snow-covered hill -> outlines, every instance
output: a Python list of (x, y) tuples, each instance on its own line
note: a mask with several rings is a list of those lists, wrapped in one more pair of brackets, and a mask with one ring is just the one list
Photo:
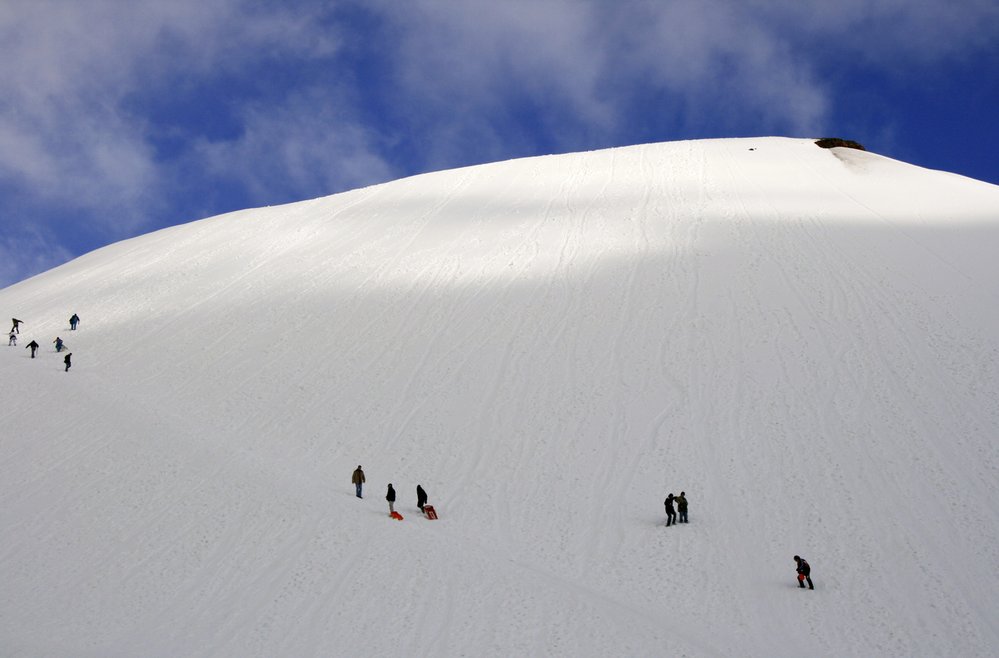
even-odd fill
[[(849, 149), (820, 150), (809, 140), (763, 138), (670, 143), (520, 160), (424, 175), (312, 201), (233, 213), (120, 242), (0, 292), (0, 313), (23, 320), (19, 346), (0, 350), (7, 400), (0, 410), (0, 654), (7, 656), (873, 656), (987, 656), (999, 647), (999, 286), (999, 187)], [(664, 528), (663, 498), (684, 489), (690, 502), (690, 524)], [(798, 590), (792, 555), (809, 559), (817, 591)], [(430, 522), (415, 511), (415, 485), (426, 489), (441, 518)], [(398, 489), (403, 522), (389, 520), (383, 494), (389, 481)], [(364, 500), (355, 498), (349, 476), (360, 463), (368, 476)], [(51, 344), (58, 334), (74, 355), (68, 374)], [(35, 361), (23, 347), (33, 337), (43, 346)], [(79, 331), (67, 330), (73, 312), (83, 318)]]

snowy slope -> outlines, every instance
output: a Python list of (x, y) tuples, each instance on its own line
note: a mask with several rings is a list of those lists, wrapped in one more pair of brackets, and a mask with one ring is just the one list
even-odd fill
[[(541, 656), (831, 656), (994, 655), (999, 643), (999, 347), (999, 187), (857, 151), (819, 149), (808, 140), (764, 138), (670, 143), (513, 161), (431, 174), (288, 206), (250, 210), (179, 226), (109, 246), (0, 292), (0, 315), (22, 318), (21, 346), (34, 336), (44, 348), (33, 362), (23, 347), (0, 349), (8, 402), (0, 410), (0, 654), (7, 656)], [(689, 525), (665, 529), (662, 499), (684, 489), (691, 501)], [(810, 559), (817, 591), (800, 591), (794, 581), (794, 553)], [(420, 482), (442, 518), (427, 522), (414, 509)], [(394, 482), (405, 522), (389, 521), (383, 491)], [(349, 475), (361, 463), (369, 477), (364, 501), (355, 499)], [(65, 337), (75, 364), (67, 375), (50, 342)], [(79, 332), (67, 330), (73, 311), (83, 318)]]

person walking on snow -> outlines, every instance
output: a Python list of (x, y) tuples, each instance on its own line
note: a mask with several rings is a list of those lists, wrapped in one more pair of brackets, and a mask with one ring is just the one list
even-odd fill
[(363, 498), (362, 493), (362, 486), (365, 482), (365, 476), (360, 464), (353, 473), (352, 478), (352, 482), (355, 486), (356, 492), (356, 497)]
[(57, 352), (61, 352), (62, 349), (64, 344), (61, 338), (62, 337), (58, 337), (52, 342), (54, 342), (56, 349)]
[(688, 523), (687, 514), (688, 504), (685, 496), (685, 492), (681, 491), (681, 494), (676, 499), (678, 514), (679, 515), (678, 522), (681, 523)]
[(388, 486), (386, 497), (389, 506), (390, 514), (394, 514), (394, 503), (396, 499), (396, 493), (391, 483), (389, 483)]
[(810, 567), (807, 561), (799, 556), (795, 555), (794, 558), (797, 566), (796, 570), (798, 575), (799, 588), (804, 588), (804, 582), (807, 581), (809, 589), (814, 590), (814, 586), (810, 577)]
[(67, 373), (71, 366), (71, 361), (72, 353), (68, 353), (64, 358), (65, 370)]
[(9, 339), (8, 346), (16, 346), (17, 342), (17, 336), (14, 331), (11, 331), (9, 335)]
[(674, 500), (674, 495), (670, 492), (664, 502), (667, 518), (667, 527), (676, 523), (676, 513), (673, 506)]
[(75, 331), (80, 320), (79, 316), (75, 312), (71, 317), (69, 321), (70, 322), (71, 330)]
[(16, 318), (12, 318), (13, 325), (11, 331), (19, 334), (19, 324), (24, 323)]
[(416, 489), (418, 502), (418, 507), (422, 513), (424, 511), (424, 507), (427, 501), (427, 495), (425, 491), (422, 486), (418, 484)]
[(36, 341), (33, 340), (25, 347), (31, 349), (31, 358), (34, 359), (36, 351), (39, 347)]

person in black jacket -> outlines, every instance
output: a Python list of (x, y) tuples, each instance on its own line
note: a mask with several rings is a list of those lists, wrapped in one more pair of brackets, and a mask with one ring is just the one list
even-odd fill
[(72, 353), (67, 353), (64, 358), (65, 370), (67, 373), (71, 366), (71, 359)]
[(79, 316), (75, 312), (71, 317), (69, 321), (71, 329), (75, 331), (80, 320)]
[(390, 511), (390, 515), (394, 513), (394, 503), (396, 499), (396, 493), (391, 483), (389, 482), (386, 497), (388, 503)]
[(418, 484), (416, 489), (418, 502), (418, 507), (422, 513), (424, 511), (424, 507), (427, 501), (427, 495), (425, 491), (422, 486)]
[(31, 350), (31, 359), (35, 358), (36, 351), (39, 347), (38, 343), (34, 339), (25, 347)]
[(667, 527), (676, 523), (676, 513), (673, 506), (674, 502), (674, 494), (669, 493), (664, 503), (667, 516)]
[(796, 570), (798, 575), (799, 587), (804, 588), (804, 582), (807, 581), (809, 589), (814, 590), (814, 586), (810, 577), (810, 566), (806, 560), (796, 555), (794, 557), (797, 566)]
[(11, 331), (19, 334), (19, 325), (23, 323), (20, 319), (12, 318), (12, 323), (13, 323)]

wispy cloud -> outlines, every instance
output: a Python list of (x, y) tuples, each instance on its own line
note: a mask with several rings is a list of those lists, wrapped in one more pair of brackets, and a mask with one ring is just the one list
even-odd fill
[[(531, 130), (541, 131), (559, 148), (616, 141), (634, 129), (635, 104), (663, 101), (664, 115), (655, 119), (662, 128), (687, 126), (693, 116), (707, 124), (747, 124), (739, 118), (749, 115), (768, 130), (796, 133), (818, 130), (825, 118), (828, 92), (780, 36), (746, 15), (733, 3), (666, 1), (654, 3), (553, 2), (541, 3), (380, 3), (375, 6), (399, 40), (394, 63), (400, 96), (416, 99), (422, 114), (411, 118), (418, 130), (436, 135), (430, 141), (446, 160), (454, 151), (467, 151), (474, 135), (497, 151), (517, 132), (508, 124), (524, 122), (514, 111), (528, 112), (528, 141), (537, 141)], [(686, 118), (665, 116), (678, 103), (687, 109)]]
[(925, 0), (918, 2), (907, 0), (840, 0), (834, 3), (823, 0), (749, 0), (741, 4), (749, 14), (795, 41), (802, 47), (809, 43), (821, 43), (822, 48), (810, 48), (804, 51), (811, 58), (850, 56), (864, 60), (871, 66), (910, 69), (914, 63), (924, 67), (955, 58), (961, 59), (976, 55), (984, 49), (994, 48), (999, 26), (999, 5), (992, 0), (961, 0), (957, 2), (942, 0)]
[[(20, 227), (18, 231), (0, 235), (0, 282), (14, 282), (62, 264), (75, 255), (54, 240), (35, 225), (28, 224)], [(16, 226), (18, 217), (9, 225)]]
[(247, 105), (240, 110), (241, 135), (237, 138), (217, 141), (199, 140), (189, 155), (191, 166), (201, 169), (215, 178), (235, 183), (247, 190), (253, 204), (275, 201), (291, 201), (354, 188), (387, 180), (398, 172), (380, 154), (379, 136), (358, 118), (351, 103), (334, 89), (313, 88), (294, 93), (279, 103), (256, 103)]
[(689, 113), (705, 124), (726, 126), (744, 131), (752, 125), (758, 130), (791, 134), (809, 134), (819, 129), (826, 120), (829, 91), (813, 73), (806, 58), (797, 57), (781, 33), (742, 11), (738, 3), (696, 2), (683, 0), (646, 5), (622, 18), (609, 15), (615, 30), (612, 44), (626, 43), (628, 47), (615, 49), (615, 67), (633, 87), (653, 88), (684, 103)]

